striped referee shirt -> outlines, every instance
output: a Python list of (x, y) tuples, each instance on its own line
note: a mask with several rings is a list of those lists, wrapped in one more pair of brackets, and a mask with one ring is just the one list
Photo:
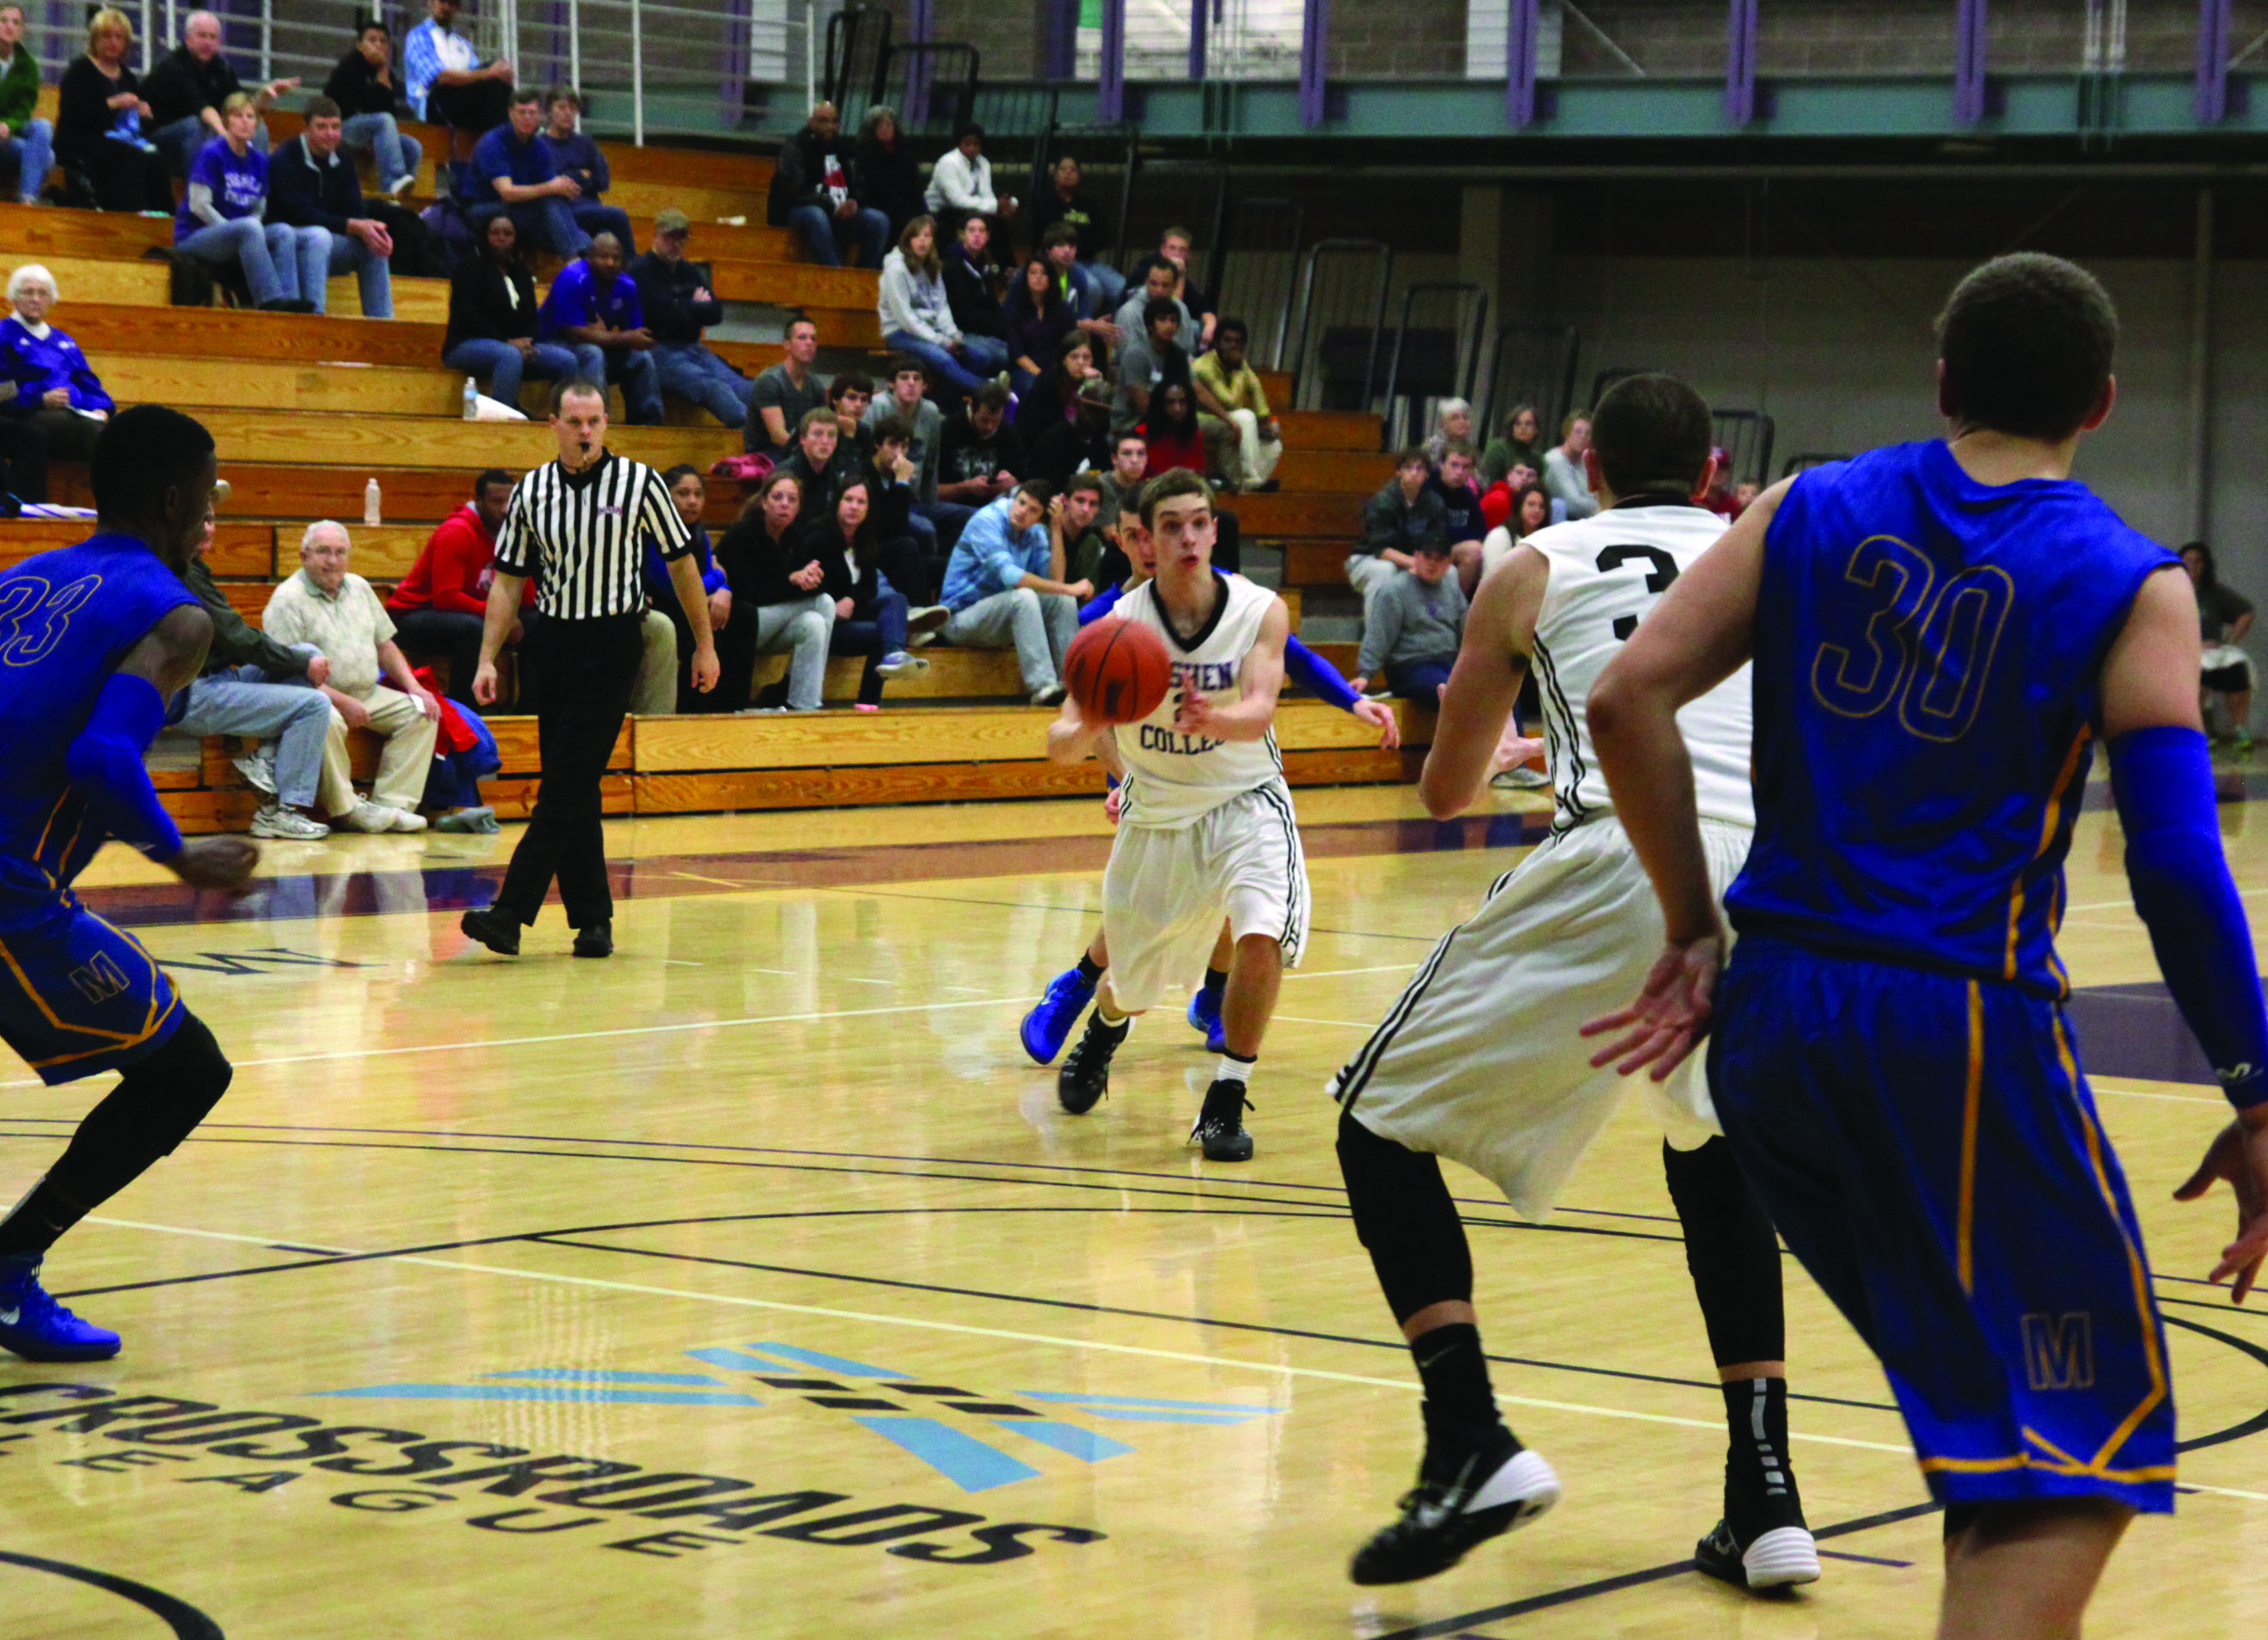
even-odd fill
[(536, 580), (538, 611), (548, 618), (574, 621), (641, 613), (646, 606), (642, 577), (643, 554), (650, 542), (666, 561), (687, 555), (693, 550), (692, 538), (659, 474), (644, 465), (604, 451), (596, 463), (581, 472), (568, 474), (556, 460), (529, 472), (514, 486), (497, 537), (494, 563), (498, 571)]

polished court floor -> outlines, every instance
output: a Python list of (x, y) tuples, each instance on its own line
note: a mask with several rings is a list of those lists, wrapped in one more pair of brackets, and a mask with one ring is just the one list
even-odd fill
[[(511, 962), (468, 945), (455, 908), (488, 898), (512, 838), (381, 837), (268, 848), (261, 890), (240, 907), (194, 900), (129, 855), (99, 862), (87, 895), (165, 960), (240, 1068), (213, 1121), (52, 1255), (50, 1284), (128, 1340), (118, 1361), (75, 1369), (0, 1361), (0, 1636), (42, 1640), (814, 1636), (1682, 1636), (1840, 1640), (1929, 1632), (1938, 1529), (1877, 1370), (1796, 1266), (1789, 1265), (1795, 1459), (1828, 1575), (1792, 1599), (1757, 1601), (1706, 1581), (1683, 1563), (1717, 1514), (1721, 1408), (1651, 1136), (1635, 1114), (1616, 1122), (1546, 1226), (1526, 1225), (1462, 1173), (1496, 1383), (1508, 1418), (1567, 1482), (1559, 1510), (1429, 1584), (1376, 1592), (1346, 1583), (1345, 1558), (1408, 1486), (1417, 1453), (1417, 1383), (1343, 1210), (1323, 1086), (1434, 940), (1536, 836), (1532, 803), (1437, 827), (1399, 791), (1302, 792), (1317, 928), (1254, 1082), (1256, 1161), (1213, 1167), (1181, 1147), (1211, 1063), (1178, 1016), (1143, 1021), (1094, 1115), (1067, 1118), (1013, 1033), (1030, 997), (1089, 937), (1108, 833), (1092, 802), (626, 822), (609, 829), (623, 890), (611, 962), (572, 961), (555, 909)], [(2237, 1311), (2201, 1284), (2232, 1216), (2168, 1199), (2220, 1118), (2126, 903), (2115, 825), (2099, 811), (2082, 822), (2063, 945), (2107, 1122), (2133, 1180), (2167, 1311), (2185, 1439), (2180, 1515), (2137, 1526), (2099, 1601), (2094, 1633), (2255, 1636), (2268, 1612), (2268, 1304)], [(0, 1122), (0, 1195), (34, 1178), (89, 1101), (87, 1088), (47, 1092), (11, 1063)], [(2268, 895), (2268, 825), (2238, 781), (2221, 813), (2242, 886)]]

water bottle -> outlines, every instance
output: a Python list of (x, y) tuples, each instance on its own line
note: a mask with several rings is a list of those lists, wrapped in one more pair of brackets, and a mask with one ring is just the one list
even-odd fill
[(382, 522), (380, 486), (378, 480), (373, 476), (368, 480), (364, 489), (363, 522), (366, 526), (378, 527)]
[(479, 396), (475, 379), (468, 375), (464, 381), (462, 398), (462, 418), (470, 423), (478, 419), (478, 403)]

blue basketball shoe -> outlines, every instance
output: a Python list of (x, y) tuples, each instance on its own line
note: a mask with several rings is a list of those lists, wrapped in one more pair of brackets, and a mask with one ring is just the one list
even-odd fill
[(1217, 1054), (1226, 1051), (1221, 1012), (1224, 992), (1209, 986), (1202, 986), (1194, 993), (1187, 1012), (1187, 1021), (1190, 1027), (1204, 1035), (1208, 1052)]
[(1058, 974), (1049, 982), (1038, 1004), (1023, 1018), (1019, 1033), (1025, 1051), (1037, 1064), (1047, 1065), (1056, 1059), (1095, 994), (1096, 982), (1086, 979), (1077, 967)]
[(119, 1353), (122, 1341), (117, 1334), (89, 1324), (56, 1302), (41, 1286), (39, 1280), (42, 1254), (18, 1254), (0, 1258), (0, 1346), (27, 1361), (69, 1362), (109, 1359)]

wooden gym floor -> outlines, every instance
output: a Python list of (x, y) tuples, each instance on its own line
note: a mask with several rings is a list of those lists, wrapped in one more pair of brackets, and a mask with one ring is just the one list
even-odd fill
[[(1683, 1563), (1718, 1512), (1720, 1409), (1649, 1131), (1618, 1118), (1544, 1229), (1521, 1225), (1474, 1175), (1454, 1175), (1472, 1222), (1484, 1325), (1506, 1414), (1567, 1482), (1558, 1511), (1426, 1585), (1359, 1592), (1344, 1565), (1410, 1481), (1418, 1445), (1416, 1382), (1343, 1211), (1322, 1082), (1395, 997), (1408, 970), (1536, 834), (1528, 798), (1447, 827), (1423, 820), (1406, 791), (1302, 791), (1317, 927), (1255, 1081), (1256, 1161), (1213, 1168), (1181, 1148), (1211, 1063), (1174, 1014), (1145, 1021), (1092, 1117), (1066, 1118), (1014, 1039), (1020, 1013), (1091, 933), (1106, 832), (1093, 802), (652, 820), (608, 827), (625, 891), (611, 963), (573, 962), (555, 911), (511, 963), (467, 947), (455, 908), (487, 899), (512, 840), (423, 835), (268, 846), (261, 894), (241, 908), (195, 902), (130, 856), (99, 862), (87, 895), (165, 960), (239, 1067), (213, 1121), (50, 1258), (50, 1284), (128, 1340), (118, 1361), (75, 1370), (0, 1361), (0, 1634), (45, 1640), (805, 1636), (1689, 1636), (1840, 1640), (1929, 1631), (1938, 1531), (1877, 1370), (1796, 1267), (1788, 1265), (1796, 1461), (1828, 1576), (1793, 1598), (1761, 1602), (1705, 1581)], [(2268, 1611), (2268, 1574), (2239, 1549), (2268, 1533), (2268, 1305), (2236, 1312), (2200, 1284), (2232, 1216), (2169, 1201), (2221, 1113), (2191, 1070), (2119, 874), (2117, 829), (2098, 808), (2081, 827), (2063, 947), (2081, 996), (2073, 1011), (2151, 1239), (2190, 1452), (2179, 1517), (2140, 1523), (2111, 1570), (2093, 1632), (2254, 1636)], [(35, 1177), (99, 1086), (46, 1092), (9, 1065), (0, 1195)], [(2268, 833), (2240, 776), (2221, 813), (2242, 885), (2268, 885)]]

